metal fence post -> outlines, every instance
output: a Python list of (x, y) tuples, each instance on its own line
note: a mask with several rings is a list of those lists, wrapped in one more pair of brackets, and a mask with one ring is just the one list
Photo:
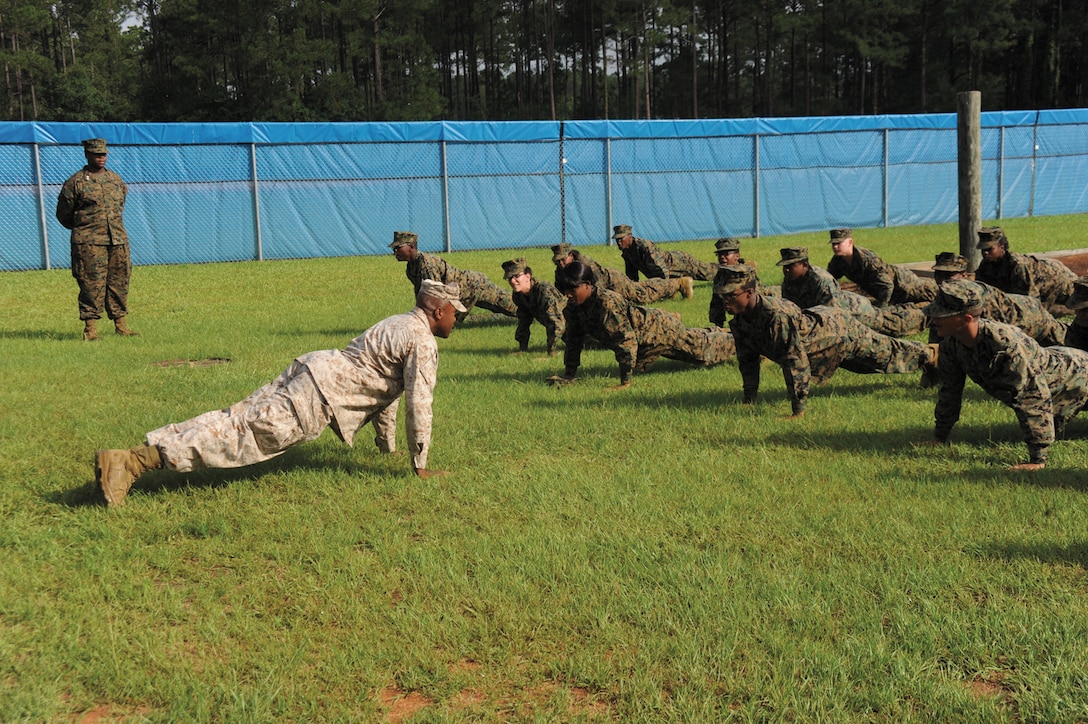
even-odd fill
[(444, 138), (441, 142), (441, 160), (442, 174), (443, 196), (443, 207), (445, 231), (445, 252), (451, 252), (451, 247), (450, 211), (449, 196), (449, 183), (447, 159), (447, 145)]
[(259, 190), (255, 144), (251, 142), (250, 147), (251, 176), (252, 184), (252, 193), (254, 212), (254, 221), (255, 243), (256, 260), (263, 261), (263, 242), (260, 215)]
[(1036, 184), (1036, 170), (1038, 147), (1038, 127), (1039, 113), (1037, 110), (1033, 130), (1032, 154), (1031, 171), (1031, 179), (1028, 212), (1028, 217), (1032, 217), (1034, 212), (1034, 200)]
[[(610, 136), (606, 136), (605, 141), (605, 160), (606, 166), (605, 170), (606, 180), (606, 207), (607, 225), (609, 231), (613, 228), (613, 209), (612, 186), (611, 151), (611, 140)], [(610, 233), (609, 232), (607, 245), (611, 246), (612, 242)]]
[(566, 215), (565, 192), (565, 167), (567, 160), (564, 154), (564, 137), (565, 135), (564, 122), (560, 122), (559, 127), (559, 175), (560, 197), (561, 225), (561, 242), (565, 242), (565, 230)]
[(889, 169), (890, 165), (889, 160), (889, 131), (886, 127), (883, 131), (884, 150), (883, 177), (883, 198), (882, 202), (884, 214), (883, 215), (883, 227), (888, 229), (889, 223)]
[(753, 166), (754, 182), (753, 186), (754, 202), (754, 238), (760, 238), (760, 185), (759, 134), (753, 134)]
[(999, 152), (997, 182), (997, 219), (1003, 218), (1003, 186), (1005, 151), (1005, 126), (999, 127)]
[(41, 225), (41, 239), (43, 256), (44, 270), (51, 270), (47, 223), (44, 199), (44, 191), (40, 163), (39, 144), (36, 142), (32, 144), (34, 173), (37, 190), (40, 223)]

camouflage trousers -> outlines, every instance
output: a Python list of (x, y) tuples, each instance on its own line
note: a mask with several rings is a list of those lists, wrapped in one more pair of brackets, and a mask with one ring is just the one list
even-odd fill
[(820, 383), (827, 381), (838, 367), (860, 374), (881, 373), (885, 374), (906, 373), (922, 370), (930, 358), (930, 351), (924, 343), (896, 338), (878, 333), (838, 307), (818, 306), (803, 311), (807, 315), (818, 320), (805, 346), (808, 354), (813, 382)]
[(207, 412), (184, 422), (171, 424), (147, 433), (146, 443), (158, 447), (167, 468), (182, 472), (211, 468), (236, 468), (268, 460), (279, 455), (294, 445), (317, 438), (333, 420), (332, 410), (326, 403), (309, 371), (304, 364), (296, 361), (275, 380), (229, 408)]
[(675, 277), (688, 276), (701, 281), (712, 281), (718, 272), (718, 264), (701, 261), (687, 252), (675, 251), (670, 253), (672, 259), (669, 268), (669, 277)]
[(1069, 326), (1042, 310), (1038, 314), (1024, 315), (1019, 322), (1018, 326), (1042, 346), (1046, 347), (1064, 345)]
[(1070, 374), (1063, 378), (1057, 387), (1051, 386), (1051, 405), (1055, 432), (1060, 433), (1068, 422), (1088, 405), (1088, 352), (1070, 347), (1058, 346), (1048, 348), (1048, 352), (1064, 357), (1070, 361), (1070, 368), (1079, 368), (1082, 374)]
[(640, 304), (651, 304), (660, 300), (672, 298), (680, 292), (680, 278), (663, 279), (659, 278), (650, 278), (636, 282), (631, 280), (623, 274), (618, 273), (610, 276), (607, 281), (608, 287), (630, 301)]
[(639, 345), (636, 371), (643, 371), (660, 357), (676, 360), (692, 364), (700, 364), (708, 367), (723, 363), (736, 355), (736, 348), (734, 338), (728, 330), (712, 327), (703, 328), (684, 328), (680, 334), (667, 342), (663, 340), (647, 341)]
[(883, 307), (874, 307), (871, 316), (858, 317), (864, 324), (879, 333), (894, 337), (904, 337), (923, 332), (928, 327), (928, 319), (922, 308), (926, 304), (896, 304)]
[(128, 244), (115, 245), (71, 244), (71, 271), (79, 286), (78, 307), (80, 320), (99, 320), (104, 309), (110, 319), (117, 319), (128, 315), (127, 300), (131, 269), (130, 248)]
[[(511, 291), (500, 287), (483, 274), (478, 272), (465, 272), (464, 277), (460, 282), (461, 300), (469, 311), (475, 306), (500, 314), (513, 317), (517, 315), (517, 308), (513, 300)], [(462, 319), (465, 313), (457, 316)]]

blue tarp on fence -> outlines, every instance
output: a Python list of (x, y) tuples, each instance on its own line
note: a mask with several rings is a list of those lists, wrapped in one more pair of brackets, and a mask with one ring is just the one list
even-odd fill
[[(0, 271), (68, 266), (68, 235), (52, 214), (61, 183), (83, 165), (80, 139), (101, 136), (110, 141), (109, 165), (130, 184), (126, 218), (136, 264), (199, 262), (387, 253), (393, 230), (416, 230), (424, 250), (542, 247), (566, 240), (582, 245), (608, 242), (612, 223), (631, 223), (638, 235), (659, 241), (791, 233), (838, 227), (900, 226), (954, 221), (958, 216), (956, 115), (933, 115), (653, 121), (169, 124), (0, 123)], [(1088, 109), (982, 113), (983, 216), (987, 219), (1088, 212)]]

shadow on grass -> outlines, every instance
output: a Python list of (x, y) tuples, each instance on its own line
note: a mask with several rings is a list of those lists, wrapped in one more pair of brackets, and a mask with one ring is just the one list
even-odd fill
[(58, 341), (83, 341), (82, 336), (82, 330), (72, 331), (72, 332), (52, 330), (33, 330), (11, 331), (0, 331), (0, 339), (32, 339)]
[[(245, 481), (258, 482), (268, 475), (300, 469), (316, 471), (339, 471), (345, 474), (363, 473), (383, 477), (408, 477), (413, 475), (408, 456), (402, 452), (387, 455), (379, 454), (374, 448), (367, 452), (358, 451), (366, 445), (361, 437), (355, 450), (342, 444), (324, 445), (310, 442), (290, 449), (274, 459), (240, 468), (214, 469), (183, 473), (166, 470), (151, 470), (137, 480), (132, 490), (143, 494), (162, 494), (190, 488), (213, 489)], [(55, 491), (43, 496), (47, 502), (73, 508), (106, 505), (96, 482), (92, 479), (76, 487), (61, 491)]]
[[(869, 431), (815, 430), (808, 428), (799, 431), (785, 429), (781, 432), (767, 436), (766, 443), (807, 450), (814, 449), (827, 449), (857, 452), (883, 453), (909, 451), (923, 457), (938, 459), (947, 456), (949, 447), (922, 445), (933, 438), (932, 417), (918, 419), (915, 425), (893, 430)], [(1003, 434), (988, 426), (957, 425), (953, 434), (954, 444), (981, 447), (1022, 443), (1022, 435), (1012, 419), (1008, 430)]]
[[(517, 343), (513, 341), (510, 347), (505, 348), (491, 347), (463, 347), (448, 351), (440, 349), (440, 361), (443, 355), (456, 355), (462, 357), (476, 357), (498, 359), (509, 357), (516, 357)], [(532, 350), (523, 354), (526, 357), (541, 356), (547, 357), (546, 353), (542, 348), (536, 356)], [(558, 355), (554, 358), (562, 362), (562, 355)]]
[[(349, 341), (363, 334), (371, 325), (366, 325), (356, 328), (328, 329), (303, 329), (287, 330), (280, 328), (269, 329), (267, 333), (269, 337), (341, 337), (346, 339), (343, 346), (347, 345)], [(299, 351), (298, 355), (305, 354), (305, 351)]]
[[(998, 479), (1039, 488), (1065, 489), (1088, 493), (1088, 475), (1079, 469), (1075, 475), (1070, 469), (1059, 466), (1051, 462), (1043, 470), (1033, 471), (1017, 471), (1008, 469), (1008, 465), (1019, 461), (1016, 460), (999, 460), (996, 454), (989, 460), (989, 466), (955, 473), (957, 479), (967, 479), (973, 482), (991, 483)], [(1027, 459), (1026, 450), (1021, 456), (1022, 461)]]
[(474, 308), (469, 315), (457, 323), (456, 328), (472, 328), (498, 326), (512, 325), (516, 324), (516, 317), (480, 310)]
[(1042, 543), (1036, 544), (1014, 543), (995, 543), (980, 547), (979, 553), (985, 556), (1010, 562), (1021, 559), (1028, 559), (1050, 564), (1074, 564), (1084, 568), (1088, 568), (1088, 542), (1077, 542), (1065, 546)]

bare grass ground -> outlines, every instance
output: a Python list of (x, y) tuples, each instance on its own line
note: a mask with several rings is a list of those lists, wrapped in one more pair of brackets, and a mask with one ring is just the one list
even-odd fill
[[(431, 482), (411, 477), (405, 457), (376, 455), (364, 431), (352, 450), (329, 434), (254, 468), (181, 475), (159, 470), (144, 477), (123, 510), (107, 512), (91, 482), (94, 449), (136, 444), (146, 430), (234, 402), (271, 379), (302, 351), (342, 346), (372, 322), (411, 306), (410, 286), (392, 257), (139, 268), (134, 271), (131, 321), (142, 337), (80, 342), (73, 281), (65, 270), (0, 275), (0, 300), (14, 313), (0, 329), (4, 369), (0, 415), (0, 721), (1088, 721), (1088, 509), (1088, 419), (1075, 421), (1041, 473), (1020, 476), (1004, 469), (1025, 455), (1013, 414), (971, 387), (950, 449), (915, 447), (931, 434), (933, 391), (920, 389), (917, 376), (861, 376), (842, 371), (814, 393), (805, 419), (790, 421), (780, 372), (766, 364), (760, 404), (744, 408), (735, 363), (705, 371), (665, 360), (621, 393), (610, 393), (616, 362), (603, 350), (584, 354), (582, 383), (556, 391), (542, 383), (563, 364), (545, 355), (539, 328), (528, 354), (516, 355), (512, 322), (475, 312), (441, 347), (432, 463), (454, 474)], [(953, 226), (855, 231), (856, 242), (904, 264), (956, 248)], [(1080, 249), (1083, 217), (1006, 221), (1014, 250)], [(808, 244), (817, 263), (830, 254), (824, 233), (743, 241), (743, 252), (774, 283), (778, 246)], [(547, 249), (450, 254), (450, 262), (500, 278), (503, 259), (525, 255), (540, 276), (552, 275)], [(711, 290), (704, 282), (693, 300), (664, 302), (692, 325), (704, 325)], [(704, 241), (673, 245), (710, 259), (713, 243)], [(589, 253), (619, 266), (619, 251), (601, 245)]]

